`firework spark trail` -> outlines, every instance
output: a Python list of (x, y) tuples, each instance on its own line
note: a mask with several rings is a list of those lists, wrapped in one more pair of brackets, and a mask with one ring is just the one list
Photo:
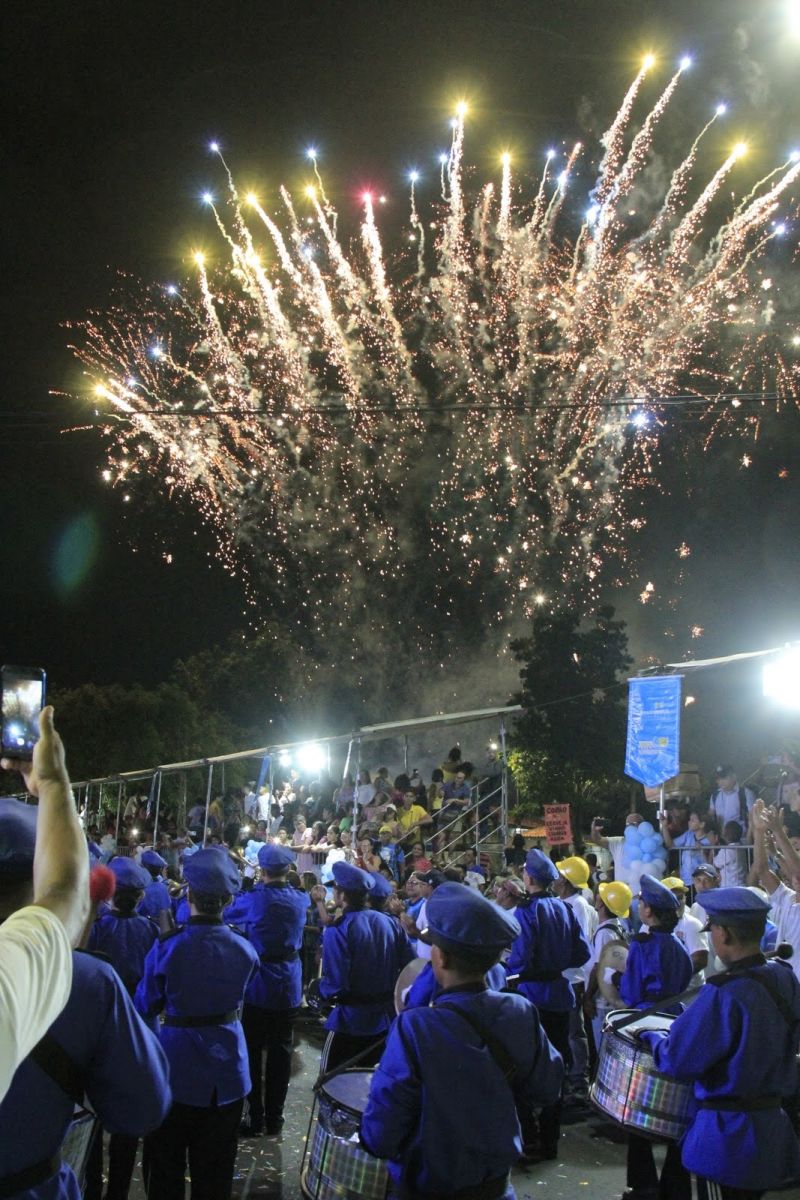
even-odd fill
[[(264, 609), (286, 611), (311, 643), (345, 645), (349, 662), (360, 639), (425, 655), (460, 649), (539, 603), (590, 603), (625, 564), (642, 486), (655, 480), (665, 420), (657, 398), (675, 391), (726, 394), (758, 379), (786, 398), (798, 392), (798, 361), (786, 357), (787, 325), (760, 289), (759, 262), (775, 232), (769, 222), (800, 176), (800, 163), (771, 172), (750, 189), (721, 226), (707, 227), (740, 152), (729, 155), (694, 199), (687, 201), (704, 127), (673, 173), (660, 200), (632, 226), (619, 204), (643, 178), (656, 128), (679, 81), (675, 74), (634, 135), (628, 133), (645, 69), (641, 69), (608, 131), (592, 211), (568, 237), (582, 158), (577, 145), (554, 180), (549, 153), (527, 216), (517, 216), (512, 203), (510, 162), (504, 159), (496, 208), (491, 183), (468, 205), (464, 187), (464, 109), (455, 119), (450, 154), (442, 168), (443, 204), (435, 215), (436, 243), (426, 248), (423, 217), (412, 177), (409, 261), (401, 270), (387, 264), (373, 200), (365, 200), (360, 240), (349, 251), (337, 235), (337, 217), (319, 185), (306, 191), (313, 224), (300, 220), (292, 196), (281, 187), (279, 218), (253, 196), (244, 209), (227, 166), (231, 216), (212, 206), (230, 264), (225, 268), (198, 257), (194, 303), (155, 292), (86, 324), (81, 354), (97, 396), (110, 404), (111, 475), (128, 487), (135, 477), (160, 471), (170, 492), (184, 493), (218, 532), (222, 557), (233, 570), (245, 565)], [(631, 395), (646, 402), (640, 432), (631, 426)]]

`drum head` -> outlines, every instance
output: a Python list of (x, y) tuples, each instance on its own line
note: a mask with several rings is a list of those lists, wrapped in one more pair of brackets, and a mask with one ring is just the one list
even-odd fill
[(353, 1070), (348, 1070), (330, 1079), (321, 1086), (320, 1093), (336, 1106), (358, 1116), (362, 1114), (366, 1107), (373, 1071)]
[(403, 994), (413, 984), (428, 960), (421, 958), (415, 958), (404, 967), (397, 979), (394, 991), (394, 1001), (395, 1009), (398, 1014), (404, 1010)]
[(608, 1015), (607, 1026), (616, 1032), (618, 1036), (635, 1040), (635, 1036), (638, 1032), (647, 1030), (668, 1032), (675, 1017), (664, 1013), (657, 1013), (639, 1017), (621, 1029), (618, 1028), (619, 1024), (633, 1015), (634, 1010), (619, 1010)]

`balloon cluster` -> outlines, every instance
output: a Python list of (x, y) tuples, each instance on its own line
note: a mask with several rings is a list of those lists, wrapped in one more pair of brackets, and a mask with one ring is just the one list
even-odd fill
[(663, 877), (666, 867), (667, 851), (660, 833), (653, 825), (646, 821), (636, 825), (626, 825), (624, 836), (623, 862), (631, 878), (638, 880), (641, 874), (648, 873), (657, 878)]

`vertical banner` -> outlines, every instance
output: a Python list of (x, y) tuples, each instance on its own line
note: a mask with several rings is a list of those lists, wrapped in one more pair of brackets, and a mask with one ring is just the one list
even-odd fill
[(647, 786), (654, 787), (679, 773), (681, 690), (682, 675), (630, 678), (629, 685), (627, 738), (625, 766), (625, 774)]

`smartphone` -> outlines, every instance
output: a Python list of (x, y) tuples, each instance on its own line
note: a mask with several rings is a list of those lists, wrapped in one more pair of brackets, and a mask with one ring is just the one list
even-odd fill
[(39, 715), (45, 702), (45, 689), (46, 675), (44, 669), (15, 666), (3, 666), (1, 674), (2, 682), (2, 719), (1, 742), (3, 756), (31, 760), (34, 746), (39, 736)]

